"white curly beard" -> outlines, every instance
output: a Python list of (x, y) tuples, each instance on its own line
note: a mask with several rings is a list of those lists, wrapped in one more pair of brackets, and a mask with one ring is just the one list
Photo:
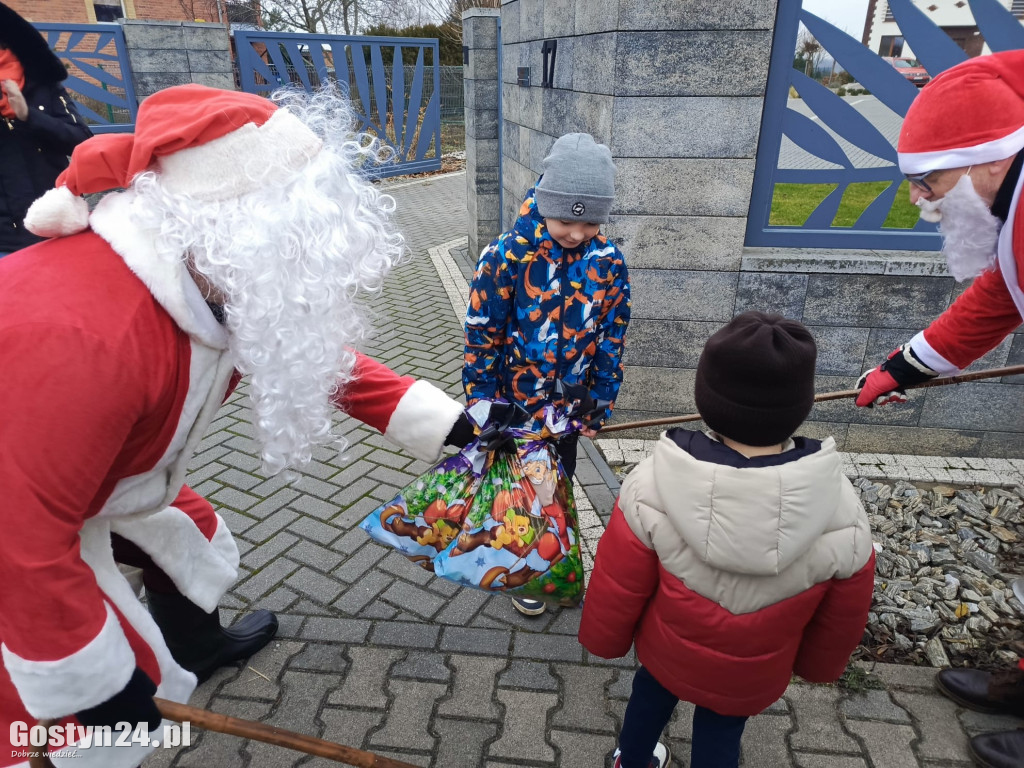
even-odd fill
[(239, 371), (250, 376), (256, 433), (266, 471), (271, 474), (308, 464), (316, 446), (343, 441), (332, 434), (333, 397), (350, 379), (356, 357), (351, 347), (363, 339), (369, 329), (355, 298), (362, 291), (379, 289), (384, 276), (403, 254), (403, 241), (390, 222), (395, 200), (380, 193), (353, 171), (357, 162), (376, 159), (377, 148), (352, 141), (348, 104), (341, 98), (323, 90), (306, 103), (305, 97), (287, 96), (288, 107), (325, 140), (324, 148), (302, 171), (279, 186), (268, 187), (236, 199), (211, 203), (171, 194), (161, 187), (159, 175), (148, 171), (132, 183), (139, 197), (136, 207), (159, 232), (158, 251), (184, 259), (224, 295), (227, 325)]
[(997, 244), (1002, 221), (992, 214), (988, 205), (977, 193), (969, 176), (965, 174), (949, 192), (939, 201), (941, 212), (939, 231), (943, 238), (942, 251), (946, 258), (951, 272), (957, 281), (971, 279), (994, 267), (996, 262)]

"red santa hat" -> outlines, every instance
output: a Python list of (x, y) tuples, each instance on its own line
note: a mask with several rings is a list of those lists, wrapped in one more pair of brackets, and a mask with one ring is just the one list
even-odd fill
[(1011, 157), (1024, 147), (1024, 50), (1015, 50), (972, 58), (940, 74), (919, 92), (908, 111), (902, 126), (898, 144), (899, 167), (903, 173), (914, 174), (973, 165)]
[(230, 199), (258, 189), (303, 167), (322, 148), (322, 141), (297, 117), (260, 96), (192, 84), (172, 87), (153, 94), (139, 106), (135, 134), (104, 134), (93, 137), (74, 148), (69, 167), (58, 177), (55, 188), (33, 203), (24, 219), (27, 229), (43, 237), (65, 236), (84, 230), (88, 225), (88, 207), (81, 195), (128, 187), (136, 175), (151, 168), (159, 173), (165, 190), (208, 202)]

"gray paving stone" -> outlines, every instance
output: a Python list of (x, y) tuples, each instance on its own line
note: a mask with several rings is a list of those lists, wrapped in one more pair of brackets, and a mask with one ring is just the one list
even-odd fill
[(859, 745), (843, 731), (837, 712), (837, 704), (841, 693), (838, 689), (822, 686), (798, 685), (789, 687), (786, 697), (793, 711), (797, 728), (790, 738), (790, 744), (794, 750), (811, 750), (859, 754), (861, 750)]
[(551, 672), (548, 664), (521, 660), (515, 660), (510, 663), (508, 668), (500, 675), (498, 683), (499, 687), (503, 687), (541, 691), (558, 691), (559, 687), (558, 679)]
[(373, 619), (394, 620), (399, 615), (399, 611), (391, 606), (381, 602), (375, 602), (368, 605), (358, 613), (359, 618)]
[(440, 717), (434, 719), (434, 731), (439, 738), (437, 753), (433, 765), (446, 768), (476, 768), (480, 765), (486, 745), (497, 734), (498, 726), (494, 723), (484, 723), (465, 720), (456, 720)]
[[(372, 478), (364, 476), (350, 483), (345, 483), (342, 489), (330, 498), (330, 502), (340, 508), (347, 508), (366, 495), (372, 490), (377, 487), (378, 482)], [(367, 466), (372, 466), (367, 462)]]
[(333, 571), (332, 576), (346, 582), (354, 582), (362, 576), (388, 553), (387, 549), (368, 541), (362, 548), (347, 558), (343, 564)]
[(321, 572), (329, 572), (335, 568), (344, 560), (343, 556), (334, 551), (302, 539), (289, 553), (289, 558), (293, 560), (310, 566)]
[(364, 642), (371, 628), (370, 622), (357, 619), (347, 619), (315, 616), (308, 619), (302, 629), (302, 637), (306, 639), (331, 642), (350, 643), (360, 643)]
[(338, 687), (342, 679), (340, 675), (334, 675), (286, 670), (281, 677), (281, 683), (283, 694), (273, 714), (266, 722), (279, 727), (302, 732), (308, 732), (330, 691)]
[(561, 768), (591, 768), (605, 764), (607, 760), (616, 747), (617, 741), (614, 736), (604, 736), (586, 733), (581, 733), (552, 729), (550, 733), (550, 740), (559, 751), (559, 758), (556, 763)]
[(289, 669), (309, 670), (338, 675), (343, 674), (349, 665), (345, 655), (345, 647), (340, 645), (311, 642), (302, 651), (289, 662)]
[(1005, 715), (995, 715), (982, 713), (964, 709), (959, 712), (959, 719), (968, 736), (972, 737), (981, 733), (1000, 731), (1012, 731), (1021, 727), (1021, 718)]
[(406, 652), (399, 650), (368, 648), (354, 646), (349, 648), (348, 653), (351, 663), (344, 680), (342, 687), (331, 694), (327, 702), (329, 706), (359, 707), (375, 709), (384, 709), (388, 703), (388, 697), (385, 691), (385, 686), (391, 666), (403, 657)]
[(868, 764), (862, 757), (844, 756), (829, 754), (813, 754), (794, 752), (797, 768), (868, 768)]
[(455, 670), (452, 692), (450, 698), (439, 705), (437, 713), (441, 716), (500, 720), (500, 711), (494, 701), (495, 677), (507, 665), (504, 656), (490, 657), (464, 656), (454, 653), (449, 659), (449, 665)]
[(371, 736), (370, 745), (429, 751), (433, 749), (435, 744), (435, 737), (430, 735), (429, 720), (436, 701), (446, 693), (447, 685), (408, 680), (392, 680), (386, 686), (393, 698), (387, 708), (384, 725)]
[(219, 695), (276, 701), (280, 694), (280, 690), (277, 679), (291, 658), (298, 654), (304, 647), (302, 643), (275, 639), (247, 661), (240, 674), (232, 681), (223, 686), (219, 691)]
[(282, 557), (273, 561), (257, 573), (232, 590), (236, 593), (251, 602), (266, 593), (283, 582), (286, 577), (299, 568), (297, 564), (290, 561), (286, 558)]
[(582, 609), (576, 609), (564, 608), (558, 611), (557, 615), (552, 623), (547, 627), (546, 631), (558, 634), (572, 635), (574, 637), (578, 634), (582, 615)]
[(514, 717), (506, 717), (504, 730), (500, 738), (489, 746), (488, 757), (501, 758), (509, 758), (515, 761), (526, 761), (549, 762), (554, 761), (555, 751), (540, 735), (546, 733), (546, 723), (549, 710), (557, 705), (557, 696), (553, 694), (499, 689), (495, 695), (504, 704), (506, 713), (514, 713)]
[(299, 515), (290, 509), (283, 509), (275, 512), (258, 524), (246, 530), (244, 537), (255, 543), (261, 544), (274, 537), (277, 533), (290, 526), (294, 521), (299, 520)]
[[(389, 576), (375, 570), (369, 570), (365, 576), (349, 586), (340, 597), (331, 606), (339, 611), (352, 615), (359, 614), (394, 580)], [(385, 617), (389, 618), (398, 612), (391, 607), (379, 604), (385, 608), (390, 615)]]
[(453, 597), (463, 589), (460, 585), (446, 579), (437, 577), (427, 584), (428, 588), (448, 598)]
[(359, 528), (354, 528), (330, 545), (332, 550), (343, 554), (350, 555), (367, 542), (368, 537), (365, 531)]
[(254, 547), (241, 558), (242, 564), (250, 568), (259, 569), (283, 553), (299, 539), (287, 531), (281, 531), (260, 545)]
[(342, 534), (343, 531), (333, 526), (308, 517), (300, 517), (298, 520), (289, 526), (289, 530), (293, 533), (324, 545), (328, 545)]
[(414, 563), (398, 552), (390, 552), (379, 564), (379, 568), (420, 586), (424, 586), (435, 579), (434, 574)]
[(445, 604), (444, 598), (426, 590), (401, 581), (395, 581), (379, 597), (399, 608), (412, 613), (419, 617), (428, 619), (438, 613)]
[(917, 753), (921, 758), (938, 760), (961, 761), (969, 761), (967, 750), (967, 740), (956, 716), (957, 708), (955, 704), (939, 695), (899, 691), (893, 691), (892, 696), (895, 702), (910, 712), (922, 739), (917, 745)]
[(292, 501), (299, 496), (298, 492), (291, 488), (283, 488), (254, 506), (245, 511), (248, 514), (261, 519), (265, 519), (275, 512), (285, 507)]
[[(383, 713), (354, 709), (325, 707), (319, 714), (319, 719), (325, 724), (322, 736), (325, 740), (346, 745), (360, 747), (366, 744), (368, 734), (373, 729), (379, 726), (383, 719)], [(337, 766), (337, 762), (317, 758), (303, 766), (317, 766), (317, 768), (330, 768)]]
[(322, 605), (327, 605), (331, 603), (345, 590), (344, 586), (334, 579), (328, 577), (308, 567), (303, 566), (286, 580), (286, 585), (296, 591), (306, 595)]
[(512, 638), (511, 632), (503, 630), (480, 629), (464, 627), (449, 627), (443, 629), (439, 648), (443, 651), (449, 651), (503, 656), (507, 654)]
[(370, 642), (375, 645), (408, 647), (413, 648), (432, 649), (436, 644), (441, 627), (429, 624), (395, 621), (393, 622), (380, 622), (375, 625), (370, 637)]
[(882, 690), (868, 690), (863, 692), (852, 694), (840, 704), (840, 710), (848, 718), (864, 720), (881, 720), (909, 724), (911, 720), (907, 712), (893, 703), (888, 691)]
[(789, 768), (793, 765), (786, 745), (786, 734), (792, 729), (793, 725), (789, 717), (761, 714), (748, 720), (741, 743), (744, 765), (760, 768)]
[(555, 662), (583, 662), (583, 647), (577, 639), (562, 635), (537, 635), (524, 632), (517, 632), (515, 636), (515, 647), (512, 654), (517, 658), (549, 659)]
[(912, 744), (918, 736), (912, 727), (905, 725), (860, 721), (847, 722), (848, 730), (862, 739), (865, 746), (873, 768), (903, 768), (916, 765), (917, 759), (912, 748)]
[(631, 696), (634, 671), (630, 670), (621, 670), (617, 672), (617, 677), (614, 683), (609, 686), (607, 695), (611, 698), (627, 699)]
[(447, 682), (451, 679), (452, 671), (445, 663), (444, 654), (414, 651), (409, 653), (405, 660), (394, 667), (391, 672), (391, 678), (409, 678), (426, 680), (438, 682)]
[(245, 762), (239, 751), (239, 741), (236, 737), (213, 732), (204, 732), (201, 736), (193, 749), (181, 755), (176, 765), (182, 768), (208, 768), (212, 765), (221, 766), (225, 768), (244, 768)]
[(581, 728), (588, 731), (593, 731), (614, 733), (617, 729), (616, 724), (605, 710), (605, 688), (612, 680), (615, 670), (598, 667), (585, 667), (577, 665), (555, 664), (554, 669), (562, 684), (562, 707), (555, 712), (551, 722), (555, 726), (566, 728)]

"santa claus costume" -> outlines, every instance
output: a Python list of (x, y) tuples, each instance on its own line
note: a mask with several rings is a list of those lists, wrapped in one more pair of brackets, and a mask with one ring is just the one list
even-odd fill
[[(209, 614), (238, 576), (239, 552), (222, 518), (184, 483), (187, 465), (241, 371), (251, 375), (257, 437), (267, 467), (273, 472), (308, 461), (315, 446), (330, 443), (330, 410), (339, 406), (423, 459), (435, 458), (463, 408), (430, 384), (399, 376), (350, 349), (364, 331), (352, 298), (358, 291), (375, 286), (401, 253), (401, 241), (387, 221), (394, 204), (360, 179), (352, 166), (368, 152), (342, 134), (350, 128), (336, 101), (303, 114), (299, 102), (282, 108), (257, 96), (186, 85), (157, 93), (140, 105), (136, 134), (106, 134), (80, 144), (54, 190), (34, 205), (28, 224), (50, 240), (0, 260), (0, 489), (0, 644), (0, 733), (9, 734), (12, 721), (99, 722), (132, 692), (186, 702), (197, 678), (176, 663), (158, 626), (117, 568), (112, 541), (123, 541), (150, 557), (183, 597)], [(94, 747), (52, 761), (58, 766), (133, 768), (153, 747)], [(118, 188), (90, 212), (79, 195)], [(0, 754), (0, 766), (22, 765), (26, 759), (13, 747)]]
[[(907, 114), (901, 132), (898, 149), (900, 169), (928, 195), (918, 193), (923, 218), (939, 219), (944, 253), (956, 279), (975, 278), (963, 294), (927, 328), (892, 353), (885, 362), (862, 377), (857, 404), (861, 407), (906, 399), (901, 388), (938, 376), (955, 374), (998, 345), (1021, 324), (1024, 309), (1024, 51), (1018, 50), (973, 58), (937, 76), (918, 95)], [(983, 712), (1024, 716), (1024, 663), (1019, 667), (995, 673), (967, 668), (943, 669), (935, 676), (937, 689), (960, 705)], [(1024, 730), (980, 734), (970, 740), (970, 752), (976, 763), (987, 768), (1018, 768), (1024, 764)], [(939, 194), (929, 186), (929, 178), (947, 188)], [(953, 171), (960, 178), (942, 178), (937, 171)], [(983, 187), (975, 188), (975, 177), (981, 177)]]
[[(965, 168), (964, 176), (942, 201), (923, 203), (942, 206), (943, 250), (957, 279), (976, 277), (971, 285), (937, 320), (892, 354), (886, 364), (868, 374), (857, 405), (867, 405), (889, 391), (939, 375), (955, 374), (995, 347), (1021, 323), (1024, 310), (1024, 173), (1024, 51), (1011, 51), (974, 58), (938, 75), (919, 93), (908, 112), (899, 137), (898, 156), (902, 172), (917, 177), (940, 170)], [(990, 211), (971, 189), (971, 167), (1014, 157)], [(975, 207), (970, 218), (953, 217), (953, 207)], [(970, 265), (958, 270), (965, 253), (970, 254)]]

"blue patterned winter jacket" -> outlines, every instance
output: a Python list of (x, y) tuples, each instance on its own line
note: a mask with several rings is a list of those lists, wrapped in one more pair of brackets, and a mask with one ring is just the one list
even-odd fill
[[(465, 359), (463, 381), (468, 402), (499, 397), (519, 403), (537, 418), (544, 405), (561, 401), (554, 393), (555, 381), (588, 386), (593, 398), (614, 403), (623, 377), (621, 360), (624, 338), (630, 315), (630, 287), (625, 259), (617, 247), (601, 233), (575, 251), (565, 251), (551, 238), (534, 202), (534, 189), (529, 190), (513, 229), (501, 235), (482, 252), (473, 279), (465, 329)], [(601, 422), (611, 415), (611, 405), (604, 412)]]

